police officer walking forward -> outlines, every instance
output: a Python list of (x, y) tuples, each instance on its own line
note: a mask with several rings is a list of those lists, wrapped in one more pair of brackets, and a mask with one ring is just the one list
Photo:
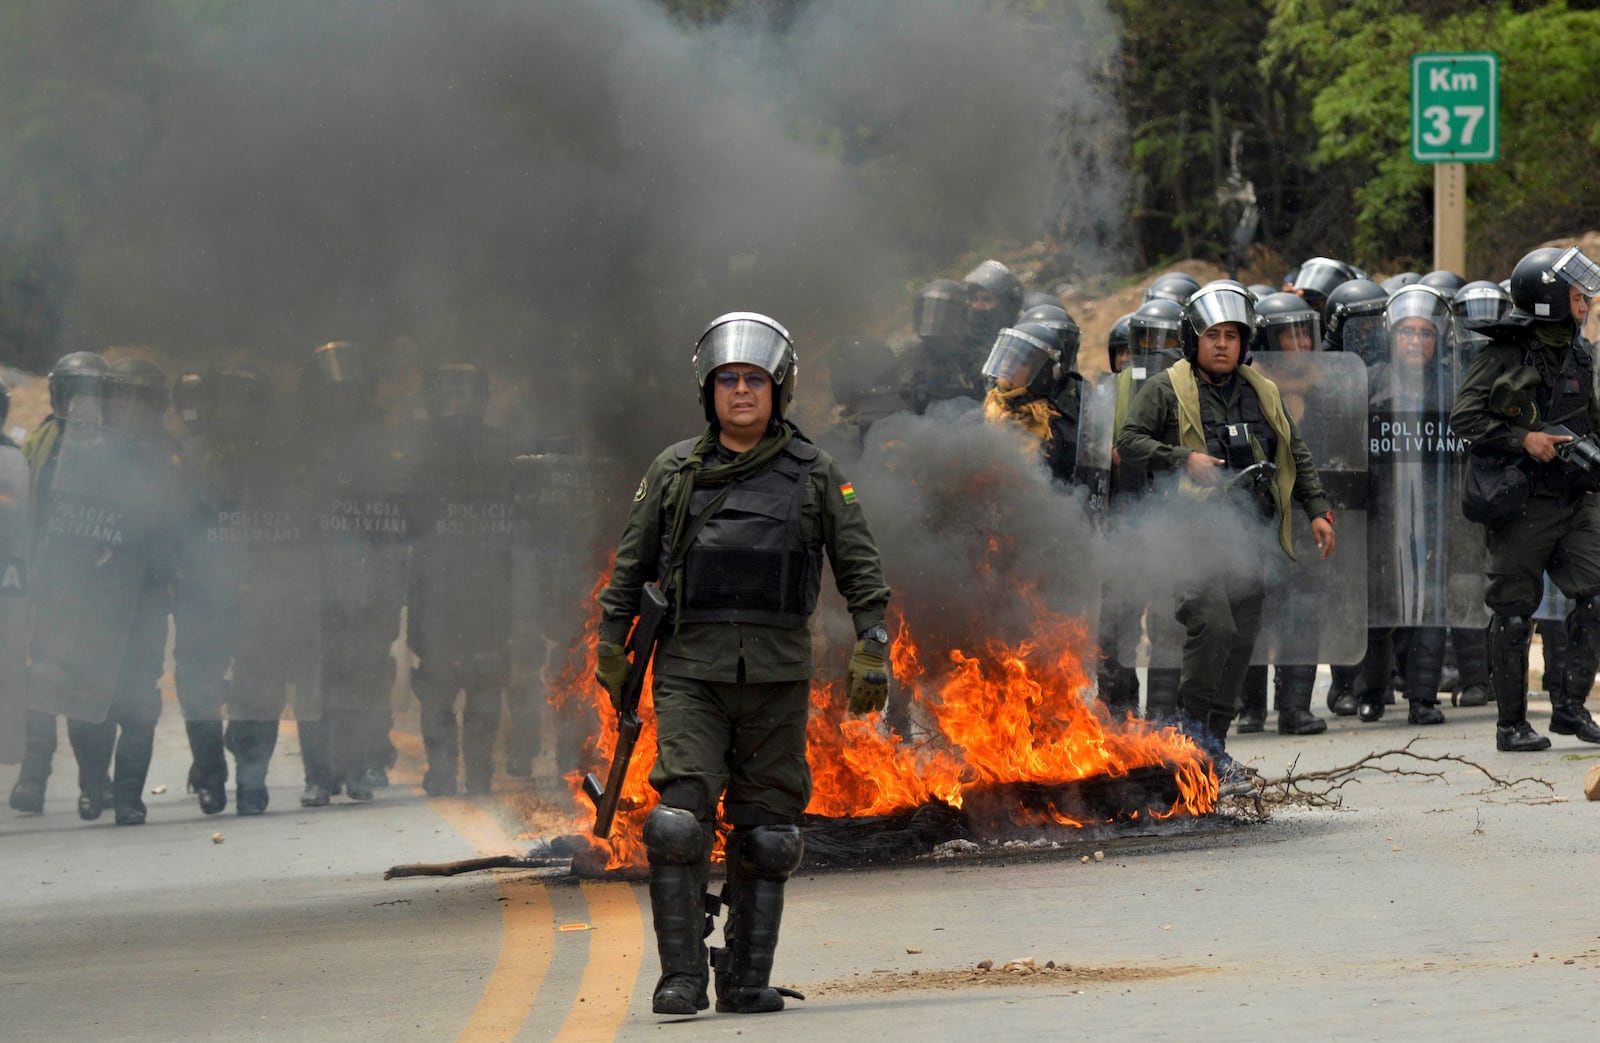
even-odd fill
[(672, 607), (655, 660), (653, 695), (658, 728), (658, 755), (649, 779), (661, 798), (643, 826), (651, 867), (650, 893), (662, 973), (652, 997), (655, 1013), (686, 1015), (709, 1007), (706, 897), (718, 799), (728, 824), (725, 948), (715, 952), (717, 1011), (751, 1013), (780, 1010), (789, 991), (768, 986), (787, 879), (801, 863), (802, 840), (795, 823), (812, 793), (805, 743), (813, 649), (807, 622), (817, 602), (825, 550), (859, 636), (849, 663), (849, 710), (855, 714), (881, 710), (889, 692), (887, 589), (875, 545), (852, 487), (834, 460), (784, 419), (796, 385), (796, 357), (790, 334), (771, 317), (732, 312), (714, 320), (697, 342), (692, 364), (708, 426), (701, 436), (672, 445), (654, 460), (637, 489), (609, 585), (602, 593), (597, 678), (617, 702), (629, 664), (623, 644), (639, 608), (644, 583), (658, 581)]

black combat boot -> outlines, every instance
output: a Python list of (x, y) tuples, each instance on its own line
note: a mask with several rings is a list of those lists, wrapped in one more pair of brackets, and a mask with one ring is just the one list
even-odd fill
[(1178, 668), (1161, 668), (1151, 667), (1147, 673), (1145, 720), (1164, 723), (1174, 720), (1178, 714), (1178, 689), (1181, 673)]
[(1275, 700), (1278, 710), (1277, 729), (1280, 734), (1303, 736), (1319, 734), (1326, 731), (1328, 723), (1314, 715), (1310, 709), (1316, 673), (1316, 665), (1277, 666), (1274, 674)]
[(55, 715), (28, 709), (25, 714), (25, 741), (24, 752), (17, 779), (9, 798), (10, 807), (20, 812), (39, 814), (43, 812), (46, 787), (58, 741), (58, 727)]
[(1552, 710), (1550, 730), (1557, 734), (1572, 735), (1584, 742), (1600, 743), (1600, 731), (1584, 704), (1594, 682), (1596, 670), (1600, 665), (1600, 595), (1594, 595), (1580, 600), (1569, 615), (1566, 624), (1567, 646), (1558, 688), (1551, 692)]
[(1550, 748), (1550, 740), (1534, 731), (1526, 718), (1527, 694), (1528, 646), (1531, 634), (1531, 624), (1526, 616), (1503, 616), (1496, 613), (1488, 627), (1488, 645), (1491, 681), (1497, 705), (1496, 747), (1502, 752), (1535, 752)]
[(1421, 726), (1437, 725), (1445, 722), (1445, 716), (1439, 708), (1438, 694), (1441, 688), (1446, 632), (1443, 628), (1430, 627), (1426, 628), (1412, 628), (1406, 636), (1405, 674), (1404, 695), (1408, 702), (1408, 723)]
[(650, 898), (661, 972), (652, 995), (653, 1013), (684, 1016), (693, 1015), (709, 1007), (708, 986), (710, 974), (705, 938), (710, 932), (706, 895), (711, 845), (708, 827), (686, 809), (660, 805), (647, 816), (642, 837), (650, 855)]
[(1263, 665), (1253, 665), (1247, 669), (1243, 684), (1243, 704), (1235, 722), (1235, 731), (1240, 734), (1251, 734), (1263, 732), (1267, 711), (1267, 667)]
[(269, 720), (229, 720), (224, 744), (235, 755), (236, 775), (236, 811), (239, 816), (251, 816), (263, 814), (267, 809), (269, 801), (267, 774), (271, 756), (275, 748), (279, 725), (277, 719)]
[(1486, 705), (1491, 697), (1488, 662), (1486, 629), (1481, 628), (1453, 628), (1449, 631), (1451, 644), (1455, 651), (1460, 677), (1460, 687), (1452, 696), (1452, 705), (1464, 707), (1474, 707)]
[(784, 903), (785, 881), (799, 867), (803, 849), (801, 835), (796, 827), (780, 825), (735, 829), (728, 842), (728, 887), (724, 897), (727, 909), (724, 938), (727, 946), (718, 953), (716, 964), (716, 1010), (720, 1013), (765, 1013), (783, 1010), (785, 997), (804, 999), (797, 991), (769, 985)]
[(205, 815), (215, 815), (224, 810), (227, 804), (226, 787), (228, 771), (224, 747), (224, 726), (221, 720), (191, 720), (185, 722), (192, 758), (188, 779), (189, 791), (197, 795), (200, 808)]
[(155, 720), (122, 723), (116, 741), (113, 776), (113, 803), (117, 825), (139, 825), (145, 823), (146, 811), (142, 798), (153, 754)]
[(1332, 678), (1327, 696), (1327, 708), (1336, 716), (1355, 716), (1358, 711), (1358, 700), (1354, 690), (1361, 670), (1358, 665), (1352, 666), (1333, 665), (1331, 669)]

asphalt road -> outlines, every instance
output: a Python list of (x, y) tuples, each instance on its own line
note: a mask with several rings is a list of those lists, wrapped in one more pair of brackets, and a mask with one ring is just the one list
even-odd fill
[[(38, 1039), (687, 1039), (1030, 1038), (1594, 1039), (1600, 1032), (1600, 918), (1593, 914), (1600, 804), (1584, 801), (1581, 781), (1600, 749), (1560, 738), (1547, 754), (1513, 756), (1493, 752), (1493, 708), (1450, 711), (1447, 725), (1415, 730), (1400, 713), (1373, 725), (1342, 718), (1320, 737), (1237, 736), (1232, 751), (1270, 776), (1343, 765), (1421, 734), (1420, 753), (1459, 752), (1501, 775), (1536, 776), (1553, 784), (1497, 789), (1472, 768), (1446, 763), (1444, 780), (1369, 775), (1344, 788), (1341, 809), (1278, 809), (1266, 824), (1236, 825), (1182, 838), (1102, 842), (1045, 855), (1028, 849), (885, 869), (802, 873), (791, 885), (775, 979), (809, 995), (778, 1015), (657, 1019), (648, 1009), (656, 969), (644, 888), (621, 882), (576, 883), (561, 873), (502, 872), (384, 882), (385, 867), (527, 849), (529, 786), (502, 780), (492, 800), (425, 800), (407, 763), (373, 805), (299, 809), (299, 752), (290, 730), (273, 765), (271, 811), (261, 818), (204, 817), (182, 787), (188, 760), (176, 707), (169, 704), (160, 728), (146, 827), (77, 820), (73, 763), (64, 740), (43, 817), (1, 811), (3, 1039)], [(1032, 958), (1037, 973), (1001, 970), (1008, 961)]]

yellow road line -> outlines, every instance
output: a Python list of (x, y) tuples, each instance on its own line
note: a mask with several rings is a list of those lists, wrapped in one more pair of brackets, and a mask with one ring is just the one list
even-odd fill
[(553, 918), (549, 894), (541, 881), (528, 877), (498, 876), (496, 883), (502, 899), (502, 947), (496, 966), (485, 986), (483, 997), (458, 1038), (464, 1041), (513, 1040), (527, 1021), (551, 959)]
[(581, 886), (590, 910), (590, 921), (595, 931), (590, 935), (589, 958), (578, 988), (578, 998), (556, 1038), (558, 1043), (614, 1039), (627, 1015), (631, 997), (640, 971), (641, 954), (644, 950), (644, 925), (639, 903), (631, 885), (626, 883), (585, 881)]

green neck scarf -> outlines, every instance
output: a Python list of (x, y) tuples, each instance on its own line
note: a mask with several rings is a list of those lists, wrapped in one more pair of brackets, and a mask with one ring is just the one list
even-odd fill
[(677, 481), (669, 492), (665, 508), (671, 520), (668, 543), (669, 552), (665, 580), (675, 607), (681, 604), (682, 570), (688, 547), (693, 535), (689, 507), (696, 486), (730, 486), (760, 473), (786, 448), (799, 431), (790, 423), (783, 421), (754, 447), (738, 455), (729, 463), (706, 466), (705, 461), (718, 447), (718, 429), (711, 425), (697, 440), (678, 472)]

